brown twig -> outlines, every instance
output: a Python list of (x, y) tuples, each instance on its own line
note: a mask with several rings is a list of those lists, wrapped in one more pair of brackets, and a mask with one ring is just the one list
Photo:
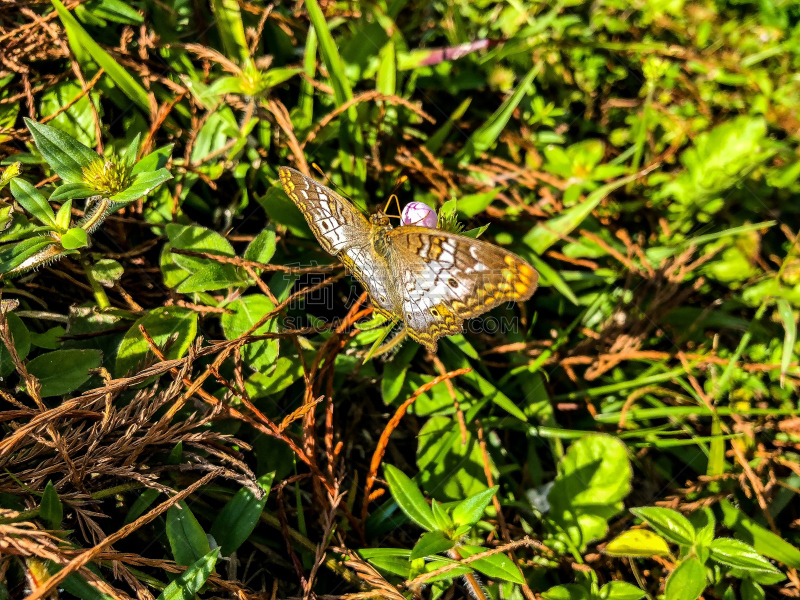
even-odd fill
[(48, 595), (71, 574), (88, 563), (97, 555), (115, 543), (154, 519), (210, 481), (225, 470), (219, 468), (209, 473), (193, 484), (131, 523), (105, 538), (104, 540), (92, 548), (80, 554), (72, 560), (61, 570), (45, 581), (26, 598), (29, 600), (38, 600)]
[(505, 553), (523, 546), (540, 548), (541, 544), (526, 536), (525, 538), (476, 554), (427, 573), (422, 574), (412, 580), (408, 580), (400, 586), (406, 589), (415, 588), (433, 578), (478, 560), (500, 553)]

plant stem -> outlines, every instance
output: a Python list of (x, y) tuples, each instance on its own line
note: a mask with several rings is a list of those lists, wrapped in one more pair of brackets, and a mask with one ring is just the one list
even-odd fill
[(102, 310), (112, 307), (110, 301), (102, 285), (97, 282), (93, 275), (90, 262), (87, 256), (82, 251), (81, 256), (81, 264), (95, 296), (99, 308)]
[(654, 600), (650, 594), (644, 584), (642, 578), (636, 565), (634, 557), (629, 557), (629, 562), (631, 569), (638, 584), (641, 590), (645, 593), (647, 600)]
[(647, 93), (644, 104), (640, 123), (635, 142), (635, 150), (632, 163), (631, 172), (634, 173), (638, 172), (642, 159), (647, 133), (647, 123), (652, 102), (655, 85), (651, 82), (647, 82)]

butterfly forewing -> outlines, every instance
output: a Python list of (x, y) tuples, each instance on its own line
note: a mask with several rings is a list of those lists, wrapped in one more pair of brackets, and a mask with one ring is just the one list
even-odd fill
[(405, 226), (389, 231), (387, 235), (390, 248), (390, 270), (397, 274), (399, 291), (402, 298), (402, 314), (412, 337), (433, 350), (439, 337), (461, 333), (463, 320), (477, 316), (506, 301), (525, 301), (534, 293), (538, 282), (538, 273), (521, 258), (494, 245), (448, 232), (421, 227)]
[(375, 306), (390, 316), (394, 316), (393, 309), (390, 275), (386, 263), (375, 254), (371, 242), (372, 226), (359, 210), (338, 193), (295, 170), (287, 167), (280, 167), (279, 174), (281, 183), (288, 196), (300, 209), (318, 241), (325, 250), (339, 259), (369, 292)]
[(297, 171), (287, 167), (281, 167), (279, 173), (282, 185), (287, 194), (302, 212), (315, 236), (326, 251), (334, 255), (346, 248), (368, 243), (371, 226), (367, 219), (349, 202), (339, 194)]

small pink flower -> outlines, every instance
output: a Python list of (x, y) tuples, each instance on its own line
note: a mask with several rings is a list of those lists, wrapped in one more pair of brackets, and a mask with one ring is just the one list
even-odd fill
[(430, 228), (436, 228), (437, 224), (437, 215), (435, 211), (427, 205), (421, 202), (416, 201), (412, 201), (403, 208), (401, 215), (401, 224), (419, 226)]

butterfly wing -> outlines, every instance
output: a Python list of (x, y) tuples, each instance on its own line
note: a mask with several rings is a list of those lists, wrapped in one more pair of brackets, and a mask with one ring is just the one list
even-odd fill
[(398, 291), (402, 298), (402, 315), (411, 337), (435, 352), (439, 337), (461, 333), (464, 319), (475, 317), (506, 301), (524, 301), (530, 298), (537, 286), (538, 274), (529, 264), (516, 255), (489, 243), (455, 234), (423, 227), (404, 226), (386, 232), (389, 249), (389, 268), (396, 278)]
[(330, 254), (337, 255), (344, 249), (369, 241), (370, 223), (349, 201), (336, 192), (295, 170), (287, 167), (280, 167), (279, 174), (281, 183), (286, 193), (302, 212), (312, 231), (322, 247)]
[(294, 169), (281, 166), (279, 173), (281, 183), (288, 196), (300, 209), (319, 243), (329, 253), (337, 256), (369, 293), (376, 308), (388, 316), (393, 316), (388, 266), (373, 250), (371, 239), (372, 226), (362, 213), (340, 194)]

